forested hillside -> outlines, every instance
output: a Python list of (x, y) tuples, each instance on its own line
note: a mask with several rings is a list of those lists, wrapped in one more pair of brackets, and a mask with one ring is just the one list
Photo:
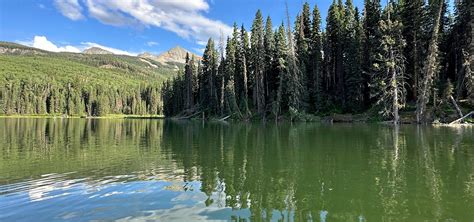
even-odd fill
[(163, 81), (174, 75), (176, 67), (166, 65), (142, 58), (118, 55), (104, 54), (53, 53), (12, 43), (0, 42), (0, 115), (37, 115), (101, 116), (109, 114), (115, 114), (156, 115), (161, 113), (161, 107), (160, 86)]
[(235, 26), (232, 36), (216, 44), (213, 39), (209, 40), (200, 65), (196, 67), (190, 57), (183, 73), (164, 84), (163, 91), (164, 112), (166, 116), (192, 116), (202, 114), (208, 117), (229, 116), (240, 119), (288, 117), (292, 119), (305, 119), (308, 114), (325, 115), (329, 113), (367, 113), (396, 123), (400, 122), (400, 112), (410, 112), (419, 123), (458, 115), (453, 104), (458, 103), (468, 107), (474, 105), (474, 77), (471, 70), (472, 54), (470, 47), (471, 41), (471, 0), (456, 1), (453, 13), (448, 10), (448, 0), (435, 0), (426, 2), (422, 0), (392, 1), (383, 8), (380, 0), (366, 0), (364, 10), (354, 7), (352, 0), (337, 0), (330, 6), (324, 30), (318, 7), (305, 4), (293, 23), (288, 21), (276, 21), (277, 29), (269, 16), (265, 21), (261, 11), (257, 11), (255, 19), (248, 32), (245, 26)]

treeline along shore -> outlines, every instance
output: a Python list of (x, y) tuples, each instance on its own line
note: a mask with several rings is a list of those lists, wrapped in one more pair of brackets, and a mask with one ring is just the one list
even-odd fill
[(156, 116), (184, 119), (196, 118), (226, 120), (276, 120), (307, 121), (318, 120), (317, 116), (330, 116), (328, 120), (351, 121), (390, 121), (396, 123), (418, 123), (451, 122), (457, 119), (466, 120), (474, 109), (474, 44), (472, 40), (474, 21), (472, 0), (458, 0), (451, 7), (448, 0), (432, 0), (389, 1), (383, 8), (380, 0), (366, 0), (363, 9), (357, 9), (351, 0), (335, 0), (330, 7), (324, 26), (318, 7), (305, 3), (295, 19), (290, 17), (288, 11), (285, 20), (273, 22), (270, 17), (264, 18), (262, 12), (258, 11), (251, 27), (234, 24), (233, 32), (227, 37), (223, 36), (216, 42), (210, 38), (202, 58), (189, 54), (184, 64), (163, 64), (149, 57), (74, 53), (53, 53), (12, 43), (0, 42), (0, 116), (35, 116), (100, 117), (113, 115)]
[(445, 0), (425, 1), (421, 0), (391, 1), (383, 7), (380, 0), (366, 0), (363, 10), (354, 7), (352, 0), (335, 0), (329, 9), (324, 31), (319, 8), (305, 3), (293, 23), (288, 13), (285, 21), (277, 21), (277, 30), (270, 16), (264, 20), (261, 10), (257, 12), (250, 30), (235, 24), (233, 34), (226, 39), (222, 38), (216, 43), (213, 39), (209, 39), (202, 61), (196, 65), (192, 57), (188, 57), (184, 71), (174, 78), (164, 83), (162, 90), (164, 114), (168, 117), (184, 118), (253, 119), (270, 119), (311, 120), (315, 116), (326, 116), (330, 114), (360, 114), (382, 121), (426, 123), (436, 121), (447, 122), (461, 117), (473, 109), (474, 99), (474, 85), (472, 45), (472, 0), (456, 1), (452, 8)]
[(162, 109), (160, 91), (162, 82), (175, 73), (174, 69), (155, 62), (136, 57), (109, 54), (57, 53), (45, 51), (12, 43), (0, 42), (0, 116), (46, 116), (93, 117), (113, 115), (160, 115)]

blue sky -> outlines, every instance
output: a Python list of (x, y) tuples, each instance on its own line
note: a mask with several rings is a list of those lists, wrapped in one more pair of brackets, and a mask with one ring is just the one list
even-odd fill
[[(249, 28), (257, 9), (261, 9), (264, 15), (271, 15), (275, 26), (283, 21), (285, 14), (285, 0), (280, 0), (0, 0), (0, 41), (16, 42), (47, 49), (51, 51), (77, 51), (93, 46), (98, 46), (124, 54), (135, 54), (143, 52), (159, 53), (179, 45), (200, 54), (208, 37), (218, 37), (221, 29), (226, 33), (230, 32), (233, 22), (243, 23)], [(318, 5), (324, 19), (332, 0), (309, 0), (310, 6)], [(293, 20), (305, 1), (301, 0), (288, 0), (290, 12)], [(363, 0), (354, 0), (355, 5), (361, 8)]]

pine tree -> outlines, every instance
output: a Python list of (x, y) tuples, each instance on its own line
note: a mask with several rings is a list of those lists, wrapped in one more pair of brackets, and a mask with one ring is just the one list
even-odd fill
[(214, 41), (210, 38), (205, 49), (203, 56), (202, 63), (202, 68), (203, 82), (202, 87), (204, 87), (203, 96), (202, 107), (209, 109), (209, 114), (213, 115), (218, 113), (219, 107), (217, 90), (218, 90), (217, 78), (218, 64), (218, 53), (215, 47)]
[(288, 111), (288, 100), (286, 96), (287, 84), (289, 79), (286, 60), (288, 56), (287, 53), (287, 44), (286, 37), (285, 28), (283, 24), (281, 24), (275, 36), (275, 46), (276, 44), (274, 65), (277, 78), (277, 84), (276, 99), (274, 105), (273, 103), (272, 111), (275, 117), (278, 118), (280, 114), (284, 111)]
[(225, 71), (226, 86), (225, 87), (225, 109), (227, 114), (235, 115), (240, 118), (242, 117), (238, 106), (237, 101), (235, 87), (235, 81), (234, 79), (236, 71), (236, 44), (238, 44), (235, 38), (227, 38), (226, 50)]
[(219, 98), (218, 109), (220, 115), (224, 115), (225, 103), (225, 91), (226, 83), (227, 79), (225, 77), (226, 73), (225, 72), (225, 65), (226, 63), (224, 55), (225, 51), (225, 46), (224, 37), (222, 32), (221, 30), (221, 34), (219, 44), (219, 53), (217, 78), (218, 100)]
[(344, 56), (343, 54), (344, 62), (344, 78), (346, 103), (344, 108), (346, 111), (353, 112), (359, 111), (362, 109), (363, 99), (363, 82), (362, 69), (361, 65), (362, 61), (361, 47), (362, 41), (361, 34), (362, 36), (362, 28), (360, 22), (358, 10), (354, 6), (351, 0), (347, 0), (345, 8), (344, 37)]
[(343, 26), (344, 28), (344, 9), (340, 1), (337, 4), (335, 0), (330, 7), (328, 14), (326, 28), (328, 51), (324, 54), (327, 55), (328, 75), (330, 79), (329, 84), (330, 95), (332, 95), (332, 101), (336, 103), (340, 106), (345, 103), (344, 76), (344, 68), (343, 63), (344, 57), (343, 53), (344, 43), (343, 32), (344, 34)]
[[(110, 101), (108, 97), (105, 93), (100, 93), (98, 97), (97, 103), (97, 107), (96, 116), (104, 116), (109, 113), (109, 108), (110, 106), (109, 101)], [(144, 114), (140, 112), (139, 112), (137, 113)]]
[(290, 19), (288, 9), (288, 5), (286, 6), (287, 28), (287, 39), (288, 43), (287, 62), (287, 74), (288, 78), (286, 90), (287, 95), (288, 99), (288, 108), (293, 120), (293, 115), (301, 112), (303, 102), (301, 97), (303, 89), (302, 77), (302, 73), (298, 65), (298, 61), (295, 52), (295, 47), (292, 32)]
[[(299, 69), (303, 75), (301, 77), (301, 82), (310, 83), (312, 78), (311, 74), (310, 57), (310, 50), (309, 48), (311, 36), (311, 22), (310, 5), (306, 2), (303, 6), (302, 12), (297, 18), (295, 24), (295, 33), (296, 49), (296, 53), (298, 64)], [(309, 84), (304, 84), (302, 92), (302, 100), (304, 104), (303, 109), (307, 111), (309, 108)]]
[(470, 65), (469, 70), (471, 71), (470, 73), (469, 92), (470, 97), (470, 101), (474, 106), (474, 76), (473, 72), (474, 68), (474, 3), (471, 1), (467, 1), (465, 2), (469, 4), (466, 6), (471, 9), (469, 14), (470, 20), (470, 25), (468, 30), (470, 30), (472, 34), (468, 35), (467, 34), (468, 42), (470, 42), (470, 46), (468, 50), (470, 56), (469, 61), (470, 59)]
[(417, 96), (417, 90), (419, 87), (421, 76), (421, 70), (423, 58), (423, 44), (422, 42), (424, 34), (422, 27), (424, 12), (424, 0), (411, 0), (407, 1), (405, 0), (402, 4), (402, 23), (404, 24), (404, 28), (403, 35), (406, 40), (407, 46), (404, 53), (406, 60), (406, 73), (409, 86), (408, 91), (408, 100), (416, 100)]
[(471, 73), (474, 68), (474, 43), (473, 38), (474, 22), (473, 9), (474, 5), (471, 1), (461, 0), (456, 2), (455, 19), (451, 35), (452, 35), (448, 42), (451, 43), (448, 48), (452, 57), (451, 66), (454, 67), (454, 76), (452, 77), (456, 82), (456, 97), (459, 99), (462, 95), (465, 90), (469, 99), (470, 98), (471, 103), (474, 104), (474, 87), (473, 82), (474, 74)]
[(439, 41), (439, 27), (441, 23), (444, 2), (441, 0), (438, 6), (438, 14), (436, 15), (430, 42), (429, 45), (427, 57), (424, 63), (423, 70), (424, 76), (419, 88), (419, 96), (417, 102), (417, 122), (420, 123), (426, 121), (426, 107), (430, 98), (431, 93), (431, 89), (433, 85), (434, 79), (437, 74), (439, 70), (439, 51), (438, 47)]
[[(381, 7), (380, 0), (365, 0), (364, 18), (363, 27), (364, 31), (363, 48), (363, 56), (362, 54), (363, 62), (362, 67), (364, 74), (364, 83), (373, 83), (372, 80), (379, 71), (378, 69), (377, 58), (380, 57), (381, 52), (380, 48), (381, 42), (381, 38), (379, 30), (379, 23), (381, 16)], [(376, 93), (379, 91), (368, 85), (364, 85), (364, 99), (366, 108), (370, 106), (372, 97), (370, 92)]]
[(147, 92), (148, 90), (148, 95), (149, 99), (148, 104), (148, 114), (154, 115), (158, 115), (160, 110), (160, 101), (158, 93), (156, 87), (148, 87)]
[(472, 54), (470, 60), (468, 55), (465, 55), (464, 70), (466, 82), (466, 86), (468, 99), (471, 104), (474, 105), (474, 75), (471, 68), (473, 63)]
[(323, 107), (322, 101), (324, 96), (323, 83), (323, 53), (321, 25), (321, 16), (319, 10), (316, 5), (313, 10), (313, 19), (312, 23), (311, 36), (309, 48), (310, 52), (311, 67), (308, 74), (307, 83), (309, 109), (307, 110), (310, 112), (322, 111)]
[(273, 66), (274, 62), (275, 44), (275, 40), (272, 21), (269, 15), (266, 20), (265, 31), (264, 41), (265, 57), (265, 68), (264, 75), (265, 83), (264, 81), (265, 89), (265, 100), (269, 104), (275, 101), (276, 87), (277, 77), (274, 73), (274, 68)]
[[(162, 87), (161, 90), (161, 97), (163, 101), (163, 114), (168, 117), (173, 115), (172, 111), (171, 90), (171, 83), (169, 80), (164, 82)], [(129, 113), (128, 111), (124, 111), (124, 113)], [(127, 109), (126, 107), (125, 109)]]
[(194, 104), (193, 97), (193, 89), (194, 81), (193, 83), (194, 69), (194, 60), (190, 58), (189, 53), (186, 54), (185, 73), (185, 82), (186, 86), (185, 97), (185, 109), (189, 110), (193, 108)]
[(237, 27), (234, 28), (234, 34), (233, 38), (238, 39), (236, 49), (237, 58), (236, 59), (236, 88), (239, 107), (244, 117), (248, 117), (250, 114), (248, 103), (248, 97), (249, 93), (248, 86), (248, 53), (250, 50), (249, 43), (248, 34), (243, 25), (242, 26), (240, 32), (241, 33), (237, 33)]
[(252, 26), (251, 41), (251, 72), (252, 76), (251, 80), (253, 89), (252, 95), (254, 107), (256, 105), (257, 113), (262, 114), (265, 110), (265, 93), (264, 84), (265, 56), (264, 39), (264, 35), (263, 18), (260, 10), (258, 10), (254, 21)]
[(403, 107), (405, 102), (405, 83), (404, 79), (405, 63), (405, 59), (403, 53), (404, 48), (406, 44), (402, 34), (403, 27), (401, 23), (393, 18), (392, 15), (394, 13), (393, 2), (386, 6), (384, 19), (380, 21), (380, 29), (382, 37), (382, 56), (378, 59), (380, 65), (379, 69), (380, 71), (376, 77), (376, 81), (378, 91), (376, 104), (381, 106), (381, 114), (393, 117), (394, 124), (398, 124), (400, 122), (399, 109)]

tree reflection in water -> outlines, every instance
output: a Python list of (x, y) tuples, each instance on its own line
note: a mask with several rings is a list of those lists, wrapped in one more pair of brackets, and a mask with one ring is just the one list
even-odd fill
[[(365, 125), (341, 125), (329, 126), (314, 124), (237, 124), (233, 125), (213, 124), (173, 123), (167, 122), (163, 131), (163, 147), (173, 153), (176, 161), (182, 164), (186, 172), (193, 172), (191, 180), (200, 180), (202, 184), (202, 191), (208, 195), (207, 203), (218, 202), (234, 209), (251, 208), (252, 219), (257, 221), (278, 218), (283, 220), (308, 221), (328, 219), (345, 220), (392, 220), (473, 218), (472, 212), (462, 212), (466, 204), (471, 206), (474, 201), (471, 193), (473, 166), (473, 145), (472, 129), (466, 128), (460, 134), (456, 129), (407, 126), (397, 127)], [(219, 194), (220, 200), (212, 200), (213, 192), (225, 192), (225, 199)], [(187, 139), (176, 142), (179, 137)], [(454, 155), (451, 146), (456, 146)]]
[[(144, 120), (78, 120), (44, 119), (32, 120), (0, 119), (0, 127), (5, 130), (0, 136), (0, 186), (9, 187), (26, 179), (34, 181), (54, 172), (70, 180), (79, 180), (98, 188), (104, 180), (127, 183), (137, 181), (169, 181), (174, 182), (166, 189), (178, 192), (198, 192), (207, 196), (202, 201), (205, 206), (232, 209), (226, 218), (238, 221), (242, 219), (256, 221), (378, 221), (469, 220), (474, 218), (474, 166), (474, 134), (472, 128), (457, 129), (409, 126), (396, 127), (380, 125), (330, 125), (306, 123), (293, 124), (233, 123), (229, 124), (213, 123)], [(30, 183), (30, 190), (43, 190), (47, 187)], [(250, 216), (243, 213), (238, 210), (250, 211)], [(8, 188), (4, 193), (17, 192)]]

